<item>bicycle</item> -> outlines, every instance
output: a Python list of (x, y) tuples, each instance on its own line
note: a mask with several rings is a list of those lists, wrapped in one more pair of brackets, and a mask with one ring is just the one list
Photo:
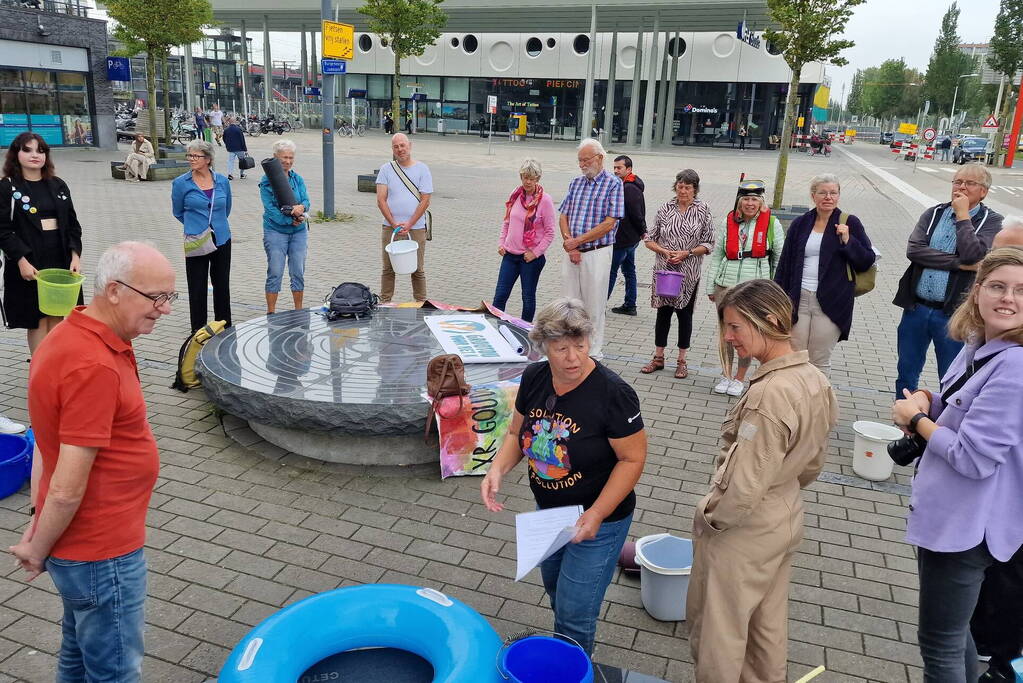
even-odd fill
[(339, 137), (353, 137), (356, 131), (347, 121), (341, 120), (337, 127), (336, 131)]

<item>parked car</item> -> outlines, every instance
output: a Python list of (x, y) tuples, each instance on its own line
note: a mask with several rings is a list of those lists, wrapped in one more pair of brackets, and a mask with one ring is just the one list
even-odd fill
[(988, 141), (986, 138), (977, 136), (964, 136), (960, 141), (959, 145), (953, 149), (953, 162), (959, 164), (964, 164), (973, 161), (985, 161), (988, 153)]
[(881, 132), (879, 139), (879, 144), (891, 144), (893, 140), (894, 133), (889, 131), (887, 132)]
[(892, 134), (892, 138), (889, 143), (889, 146), (894, 149), (897, 146), (896, 143), (900, 143), (907, 144), (913, 142), (913, 136), (908, 134), (896, 132)]

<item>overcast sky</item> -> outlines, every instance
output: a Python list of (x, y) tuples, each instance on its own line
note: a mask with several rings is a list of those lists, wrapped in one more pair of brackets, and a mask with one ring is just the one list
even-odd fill
[[(903, 57), (909, 66), (925, 72), (940, 28), (942, 17), (951, 4), (950, 0), (918, 0), (911, 2), (904, 0), (869, 0), (856, 8), (846, 27), (845, 37), (855, 42), (855, 46), (842, 54), (850, 63), (844, 67), (827, 66), (827, 73), (832, 79), (832, 98), (838, 100), (842, 92), (842, 84), (848, 86), (856, 70), (878, 65), (886, 59)], [(993, 32), (994, 23), (999, 7), (999, 0), (959, 0), (960, 13), (958, 32), (963, 43), (988, 43)]]

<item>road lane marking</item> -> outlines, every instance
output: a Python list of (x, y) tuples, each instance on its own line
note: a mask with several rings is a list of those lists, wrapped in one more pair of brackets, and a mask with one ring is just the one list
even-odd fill
[(838, 150), (880, 178), (912, 200), (917, 202), (926, 208), (928, 208), (940, 203), (938, 200), (928, 195), (890, 173), (881, 169), (857, 155), (838, 146)]

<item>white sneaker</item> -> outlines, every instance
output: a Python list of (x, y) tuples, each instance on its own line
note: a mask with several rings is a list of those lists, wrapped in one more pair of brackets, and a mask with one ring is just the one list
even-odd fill
[(0, 415), (0, 434), (19, 434), (26, 431), (26, 427), (19, 423), (14, 422), (5, 416)]
[(726, 392), (729, 396), (738, 397), (743, 393), (745, 387), (744, 382), (735, 379), (730, 380)]
[(732, 381), (730, 378), (722, 376), (717, 384), (713, 387), (713, 392), (719, 394), (725, 394), (728, 390), (730, 386)]

